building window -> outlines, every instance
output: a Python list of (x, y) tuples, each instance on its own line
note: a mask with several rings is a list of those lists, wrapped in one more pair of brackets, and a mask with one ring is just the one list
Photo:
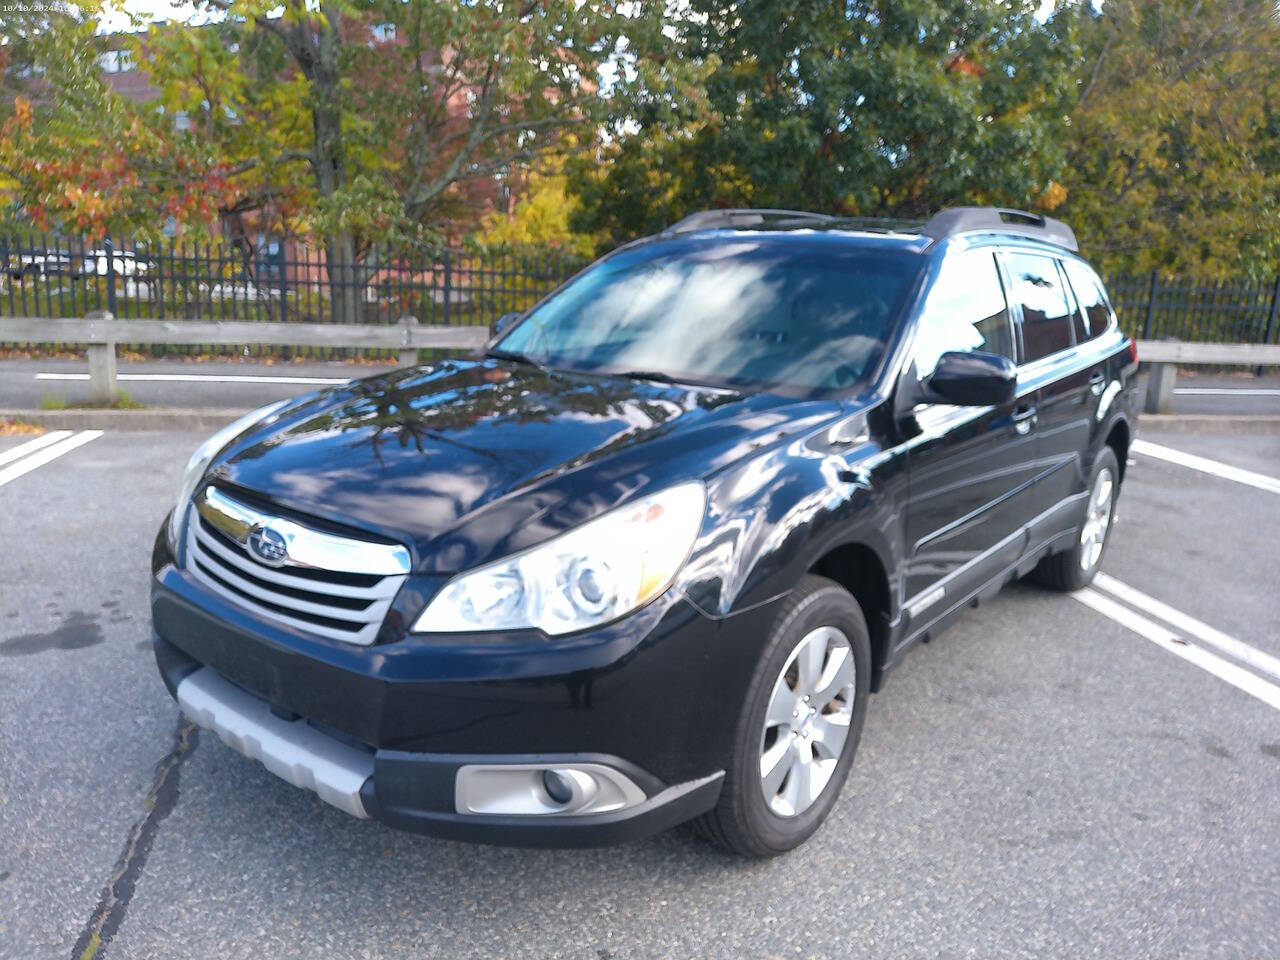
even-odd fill
[(99, 60), (100, 67), (104, 73), (113, 74), (131, 71), (134, 67), (132, 52), (127, 50), (113, 50), (100, 55)]
[(387, 42), (396, 39), (396, 25), (392, 23), (373, 24), (370, 29), (375, 42)]

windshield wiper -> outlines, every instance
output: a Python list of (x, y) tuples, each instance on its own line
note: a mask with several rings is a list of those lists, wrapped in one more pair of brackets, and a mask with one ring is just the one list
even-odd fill
[(529, 355), (513, 351), (509, 351), (498, 348), (486, 350), (485, 356), (497, 359), (506, 360), (531, 366), (548, 376), (553, 372), (545, 363)]
[(646, 380), (671, 384), (675, 384), (686, 383), (686, 381), (680, 380), (666, 373), (660, 371), (640, 370), (625, 370), (623, 371), (618, 371), (615, 375), (638, 380)]

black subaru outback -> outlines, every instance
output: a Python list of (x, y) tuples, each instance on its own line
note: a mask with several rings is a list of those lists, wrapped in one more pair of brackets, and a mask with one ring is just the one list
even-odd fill
[(1102, 285), (1063, 223), (1018, 211), (962, 207), (913, 226), (783, 211), (708, 211), (602, 258), (522, 316), (500, 323), (485, 355), (377, 375), (260, 410), (215, 435), (190, 459), (177, 504), (154, 545), (155, 656), (166, 684), (188, 717), (279, 775), (353, 815), (439, 836), (514, 844), (589, 845), (628, 840), (694, 819), (706, 835), (743, 854), (771, 856), (804, 842), (829, 814), (852, 763), (869, 697), (906, 650), (1018, 576), (1070, 591), (1092, 580), (1106, 549), (1135, 420), (1135, 347), (1120, 331)]

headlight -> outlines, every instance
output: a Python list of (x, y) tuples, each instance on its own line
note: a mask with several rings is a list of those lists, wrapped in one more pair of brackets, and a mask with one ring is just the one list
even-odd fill
[(413, 632), (459, 632), (539, 629), (555, 637), (615, 620), (664, 592), (686, 559), (702, 524), (706, 491), (699, 482), (676, 486), (628, 504), (538, 546), (456, 577), (440, 591), (414, 625)]
[(188, 502), (213, 459), (228, 443), (245, 430), (268, 417), (291, 401), (287, 399), (267, 405), (248, 414), (223, 427), (203, 442), (191, 456), (186, 465), (177, 500), (169, 521), (168, 532), (169, 546), (175, 557), (179, 556), (179, 542)]

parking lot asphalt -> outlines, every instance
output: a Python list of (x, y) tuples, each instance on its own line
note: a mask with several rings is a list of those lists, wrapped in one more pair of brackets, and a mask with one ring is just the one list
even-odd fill
[[(119, 362), (119, 386), (135, 401), (156, 408), (190, 408), (249, 409), (353, 378), (373, 375), (391, 368), (385, 365), (337, 362), (293, 362), (268, 364), (257, 362), (192, 362), (188, 361)], [(1233, 374), (1203, 374), (1187, 371), (1178, 377), (1171, 408), (1174, 413), (1185, 414), (1252, 416), (1280, 414), (1280, 376), (1273, 372), (1260, 378), (1247, 371)], [(91, 398), (85, 361), (56, 359), (0, 359), (0, 408), (40, 409), (42, 405), (83, 404)]]
[[(802, 849), (767, 863), (730, 858), (682, 829), (645, 842), (595, 851), (529, 851), (436, 841), (348, 818), (183, 723), (155, 673), (149, 642), (148, 562), (152, 540), (198, 435), (106, 433), (16, 476), (4, 457), (30, 437), (0, 439), (0, 958), (91, 957), (691, 957), (1280, 957), (1280, 698), (1280, 680), (1181, 627), (1174, 642), (1122, 623), (1074, 597), (1019, 583), (965, 616), (939, 639), (912, 652), (872, 701), (854, 770), (829, 823)], [(1129, 468), (1104, 569), (1117, 584), (1138, 590), (1261, 654), (1280, 658), (1280, 494), (1137, 453)], [(1145, 433), (1145, 441), (1280, 478), (1280, 436), (1217, 436), (1204, 431)], [(1128, 620), (1154, 617), (1149, 609), (1127, 604)]]

